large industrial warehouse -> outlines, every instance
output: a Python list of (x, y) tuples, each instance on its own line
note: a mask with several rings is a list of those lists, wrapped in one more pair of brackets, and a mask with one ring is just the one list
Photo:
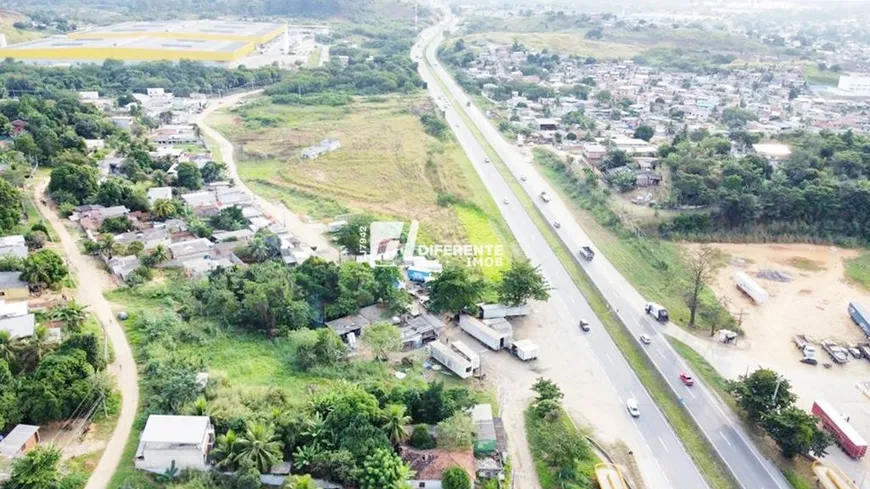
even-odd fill
[(285, 24), (210, 20), (196, 21), (144, 22), (131, 22), (73, 33), (65, 37), (53, 37), (0, 48), (0, 58), (12, 58), (29, 63), (54, 65), (61, 64), (97, 63), (110, 59), (132, 62), (167, 60), (175, 61), (183, 59), (201, 61), (211, 64), (226, 65), (234, 63), (267, 44), (287, 41), (287, 29)]

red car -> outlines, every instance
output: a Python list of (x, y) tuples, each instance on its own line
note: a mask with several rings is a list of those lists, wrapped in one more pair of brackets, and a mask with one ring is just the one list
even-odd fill
[(694, 380), (692, 376), (686, 373), (680, 373), (680, 378), (683, 383), (688, 386), (692, 386), (694, 382)]

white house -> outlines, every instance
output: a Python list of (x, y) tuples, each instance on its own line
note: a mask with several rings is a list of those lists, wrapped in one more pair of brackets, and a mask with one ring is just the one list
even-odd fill
[(172, 200), (172, 187), (153, 187), (148, 190), (147, 195), (150, 204), (154, 204), (158, 200), (164, 199), (165, 200)]
[(135, 465), (137, 469), (163, 474), (174, 465), (178, 469), (208, 470), (208, 453), (214, 442), (215, 434), (209, 417), (203, 416), (150, 415), (142, 433), (136, 454)]
[(15, 257), (23, 259), (28, 256), (28, 250), (23, 235), (14, 235), (0, 238), (0, 256), (7, 255), (15, 256)]

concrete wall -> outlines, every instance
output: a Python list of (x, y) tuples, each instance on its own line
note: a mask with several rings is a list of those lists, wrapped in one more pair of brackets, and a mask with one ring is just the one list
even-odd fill
[(136, 459), (135, 464), (136, 468), (157, 473), (163, 473), (171, 467), (173, 459), (175, 462), (175, 466), (180, 470), (187, 468), (197, 470), (207, 470), (206, 457), (205, 450), (198, 447), (185, 446), (177, 447), (172, 447), (146, 446), (144, 450), (142, 459)]

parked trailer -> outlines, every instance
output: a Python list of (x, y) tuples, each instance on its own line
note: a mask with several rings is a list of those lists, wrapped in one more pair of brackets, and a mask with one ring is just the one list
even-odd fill
[(767, 291), (745, 273), (743, 272), (737, 272), (733, 277), (736, 283), (737, 288), (747, 295), (757, 304), (761, 304), (767, 301), (769, 297)]
[(823, 400), (816, 400), (812, 407), (812, 414), (820, 419), (824, 428), (832, 434), (836, 442), (848, 455), (854, 459), (859, 459), (864, 456), (867, 450), (867, 443), (863, 437), (852, 427), (842, 415), (835, 410), (831, 404)]
[(855, 302), (850, 302), (847, 309), (849, 314), (852, 319), (862, 330), (866, 336), (870, 337), (870, 314), (859, 304)]
[(461, 329), (488, 347), (493, 350), (499, 350), (510, 346), (510, 334), (506, 332), (500, 332), (488, 326), (479, 320), (471, 316), (464, 314), (460, 316), (459, 325)]
[(434, 341), (426, 345), (430, 355), (437, 361), (446, 367), (462, 379), (470, 378), (479, 365), (479, 355), (472, 353), (470, 349), (459, 341), (455, 341), (451, 346), (438, 341)]
[(511, 349), (512, 353), (520, 359), (524, 361), (532, 360), (537, 358), (539, 349), (538, 345), (528, 340), (518, 340), (513, 342), (512, 341)]
[(523, 316), (527, 316), (530, 312), (529, 307), (525, 305), (517, 306), (509, 306), (501, 304), (479, 304), (480, 314), (480, 318), (485, 319), (501, 318)]

